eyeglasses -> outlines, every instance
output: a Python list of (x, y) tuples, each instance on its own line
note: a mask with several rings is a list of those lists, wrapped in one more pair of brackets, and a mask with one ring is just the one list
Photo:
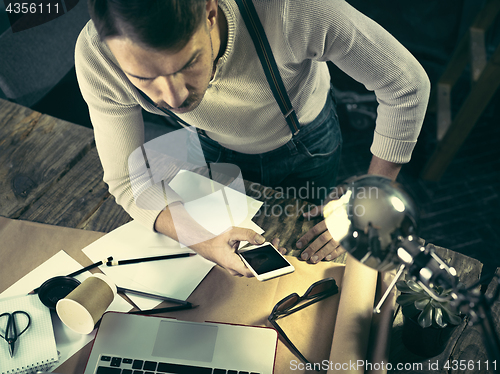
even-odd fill
[[(289, 315), (305, 308), (306, 307), (338, 293), (338, 287), (334, 278), (326, 278), (311, 285), (303, 296), (299, 296), (296, 292), (284, 298), (275, 305), (268, 319), (272, 326), (274, 327), (289, 346), (304, 363), (310, 363), (300, 352), (277, 323), (276, 320)], [(297, 305), (305, 300), (310, 300), (301, 305)]]

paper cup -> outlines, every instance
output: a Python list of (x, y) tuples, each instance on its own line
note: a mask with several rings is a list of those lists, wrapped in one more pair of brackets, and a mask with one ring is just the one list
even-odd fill
[(91, 276), (84, 281), (63, 299), (59, 300), (56, 305), (56, 311), (60, 319), (67, 327), (76, 332), (82, 334), (88, 334), (92, 332), (96, 323), (97, 323), (109, 306), (117, 293), (117, 288), (111, 280), (103, 274), (98, 273)]

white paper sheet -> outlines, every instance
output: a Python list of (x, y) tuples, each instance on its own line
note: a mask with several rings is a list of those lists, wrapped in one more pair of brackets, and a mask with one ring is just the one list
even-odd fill
[[(250, 197), (246, 196), (243, 180), (240, 175), (228, 187), (222, 184), (210, 179), (196, 173), (185, 170), (181, 170), (172, 180), (168, 185), (184, 200), (184, 207), (191, 217), (207, 230), (216, 236), (233, 226), (237, 227), (254, 228), (256, 225), (251, 220), (260, 208), (263, 203)], [(212, 164), (212, 169), (214, 173), (220, 172), (224, 176), (224, 167), (227, 164)], [(184, 238), (180, 237), (180, 242), (191, 245), (189, 237)], [(171, 213), (175, 224), (175, 209)], [(259, 233), (264, 232), (259, 227)]]
[[(215, 264), (198, 255), (191, 257), (123, 265), (109, 267), (101, 265), (100, 269), (114, 281), (117, 286), (161, 295), (178, 299), (185, 300), (202, 280)], [(153, 232), (137, 222), (132, 221), (114, 230), (86, 247), (82, 250), (91, 260), (96, 262), (105, 257), (113, 256), (114, 260), (120, 260), (154, 256), (177, 253), (192, 252), (189, 248), (181, 248), (178, 242), (161, 234)], [(142, 309), (152, 309), (162, 301), (135, 296), (128, 294), (127, 296), (138, 306)]]
[[(15, 297), (21, 295), (25, 295), (32, 290), (39, 287), (43, 282), (52, 277), (61, 275), (65, 275), (83, 268), (80, 264), (72, 258), (64, 251), (60, 251), (55, 255), (0, 294), (0, 298)], [(88, 335), (77, 334), (65, 326), (58, 317), (55, 311), (51, 310), (51, 314), (56, 342), (57, 349), (60, 354), (60, 359), (57, 366), (60, 365), (88, 343), (94, 338), (96, 330)], [(132, 309), (131, 305), (118, 295), (107, 310), (112, 311), (126, 312)], [(74, 277), (82, 282), (92, 274), (88, 271)]]

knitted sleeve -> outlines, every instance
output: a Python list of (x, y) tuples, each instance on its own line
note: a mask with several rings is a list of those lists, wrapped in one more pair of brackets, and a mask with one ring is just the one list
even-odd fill
[(375, 92), (379, 106), (371, 152), (379, 158), (396, 163), (404, 163), (409, 162), (423, 122), (430, 92), (430, 83), (426, 73), (419, 63), (397, 40), (378, 24), (358, 11), (343, 0), (289, 0), (286, 7), (285, 28), (291, 50), (297, 60), (309, 58), (315, 60), (330, 61), (351, 77), (364, 85), (367, 89)]
[(100, 42), (91, 20), (82, 31), (77, 41), (75, 52), (75, 64), (78, 82), (83, 96), (88, 106), (93, 127), (96, 145), (104, 172), (104, 181), (108, 184), (110, 193), (115, 197), (117, 203), (123, 207), (133, 218), (153, 229), (156, 218), (164, 206), (180, 199), (172, 190), (164, 191), (162, 185), (154, 182), (148, 176), (148, 166), (141, 154), (144, 139), (144, 129), (141, 108), (138, 103), (137, 92), (112, 58), (112, 54), (102, 50), (107, 47)]

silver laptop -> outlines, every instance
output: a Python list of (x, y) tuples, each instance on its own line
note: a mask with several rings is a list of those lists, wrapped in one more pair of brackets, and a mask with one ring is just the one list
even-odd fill
[(112, 312), (104, 313), (91, 351), (84, 374), (150, 374), (154, 373), (197, 374), (247, 374), (251, 373), (272, 374), (273, 370), (277, 345), (277, 332), (272, 328), (214, 323), (202, 323), (188, 322), (167, 318)]

